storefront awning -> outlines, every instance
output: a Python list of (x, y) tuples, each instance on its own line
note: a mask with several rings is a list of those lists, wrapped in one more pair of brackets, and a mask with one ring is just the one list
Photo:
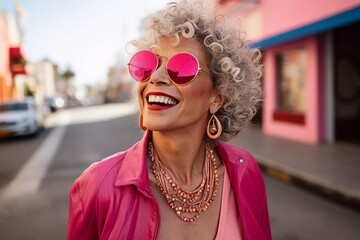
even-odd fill
[(10, 50), (9, 48), (10, 58), (23, 57), (22, 51), (20, 47), (11, 47)]
[(330, 17), (316, 22), (293, 30), (271, 37), (259, 41), (252, 44), (252, 47), (255, 47), (264, 49), (298, 39), (317, 34), (332, 30), (341, 27), (360, 21), (360, 6), (355, 8), (354, 8), (336, 15)]
[(10, 69), (13, 76), (20, 74), (24, 75), (27, 74), (25, 66), (26, 65), (26, 61), (23, 55), (22, 50), (20, 47), (11, 47), (10, 49), (9, 47), (10, 63)]

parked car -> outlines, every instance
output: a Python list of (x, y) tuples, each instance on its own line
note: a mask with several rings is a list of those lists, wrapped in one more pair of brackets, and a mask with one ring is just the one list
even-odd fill
[(0, 103), (0, 137), (4, 137), (35, 134), (37, 133), (42, 129), (44, 120), (44, 112), (42, 108), (37, 108), (32, 101), (10, 101)]

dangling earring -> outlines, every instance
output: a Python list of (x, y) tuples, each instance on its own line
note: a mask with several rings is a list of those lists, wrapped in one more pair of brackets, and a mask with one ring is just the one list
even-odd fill
[(143, 117), (141, 112), (140, 111), (139, 118), (139, 126), (141, 130), (146, 131), (147, 129), (147, 128), (143, 126)]
[(221, 124), (219, 120), (214, 113), (213, 113), (208, 122), (207, 129), (207, 133), (208, 137), (212, 139), (216, 139), (219, 138), (222, 132), (222, 128)]

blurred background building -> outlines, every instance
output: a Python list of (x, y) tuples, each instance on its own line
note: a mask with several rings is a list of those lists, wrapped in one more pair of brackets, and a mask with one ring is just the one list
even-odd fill
[(24, 16), (24, 12), (20, 5), (16, 5), (17, 14), (15, 19), (12, 15), (5, 11), (0, 11), (0, 101), (5, 99), (21, 97), (24, 95), (26, 73), (26, 64), (27, 62), (24, 56), (22, 45), (22, 36), (23, 32), (22, 25), (22, 19)]
[(56, 77), (57, 75), (56, 68), (54, 68), (54, 64), (49, 61), (50, 60), (44, 60), (36, 63), (32, 63), (28, 64), (29, 73), (27, 79), (27, 91), (26, 95), (34, 97), (37, 103), (43, 103), (44, 99), (54, 96), (56, 93)]
[(105, 89), (105, 102), (108, 103), (124, 102), (129, 101), (132, 97), (132, 89), (134, 88), (135, 84), (128, 73), (127, 64), (126, 66), (125, 62), (120, 60), (122, 58), (119, 58), (118, 63), (108, 69), (107, 81)]
[(253, 46), (259, 47), (263, 53), (264, 71), (263, 79), (264, 95), (264, 101), (261, 120), (263, 133), (267, 134), (308, 143), (315, 144), (322, 142), (346, 141), (356, 143), (360, 142), (360, 47), (358, 43), (360, 35), (360, 0), (331, 0), (323, 1), (301, 0), (219, 0), (221, 10), (232, 17), (241, 19), (241, 28), (252, 42)]
[(26, 13), (22, 5), (16, 3), (14, 15), (8, 11), (0, 11), (0, 102), (18, 100), (24, 100), (25, 98), (32, 97), (37, 106), (48, 105), (50, 108), (55, 109), (54, 104), (58, 99), (62, 99), (64, 106), (72, 107), (94, 105), (105, 103), (115, 103), (129, 101), (132, 95), (133, 84), (127, 70), (126, 64), (124, 64), (123, 56), (119, 56), (117, 63), (110, 67), (108, 71), (108, 75), (104, 77), (107, 81), (80, 85), (75, 84), (76, 74), (70, 66), (63, 68), (51, 60), (47, 58), (35, 61), (29, 61), (25, 56), (23, 46), (23, 36), (26, 31)]
[(62, 93), (62, 89), (59, 83), (63, 78), (60, 75), (56, 64), (47, 59), (37, 62), (29, 62), (25, 57), (23, 46), (23, 37), (25, 25), (25, 20), (26, 16), (25, 11), (21, 5), (17, 3), (16, 7), (16, 15), (15, 17), (7, 11), (1, 11), (0, 16), (0, 101), (17, 100), (22, 100), (28, 97), (32, 97), (37, 105), (45, 105), (46, 99)]

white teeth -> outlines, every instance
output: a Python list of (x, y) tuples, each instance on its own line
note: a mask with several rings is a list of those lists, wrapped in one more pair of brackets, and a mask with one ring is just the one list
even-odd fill
[(151, 103), (162, 103), (166, 104), (175, 105), (176, 103), (177, 102), (168, 97), (164, 96), (149, 95), (148, 97), (148, 101)]

